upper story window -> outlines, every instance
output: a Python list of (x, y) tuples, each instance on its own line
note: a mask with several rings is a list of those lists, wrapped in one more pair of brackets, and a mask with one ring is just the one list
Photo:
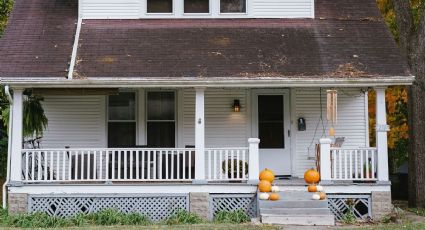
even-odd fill
[(173, 13), (173, 0), (147, 0), (147, 13)]
[(184, 13), (210, 13), (210, 0), (184, 0)]
[(220, 13), (246, 13), (246, 0), (220, 0)]

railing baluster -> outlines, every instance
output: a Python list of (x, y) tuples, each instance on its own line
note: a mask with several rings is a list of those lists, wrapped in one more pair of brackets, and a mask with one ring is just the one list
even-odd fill
[(99, 172), (97, 178), (99, 180), (103, 180), (103, 150), (100, 150), (98, 151), (99, 155)]
[(141, 151), (142, 155), (142, 159), (141, 164), (142, 170), (141, 168), (142, 172), (141, 170), (142, 175), (141, 179), (143, 179), (144, 181), (145, 177), (145, 163), (146, 165), (145, 159), (145, 155), (146, 151), (144, 150)]
[(166, 163), (166, 178), (168, 181), (169, 177), (169, 159), (168, 152), (166, 151), (162, 151), (165, 153)]
[(28, 181), (29, 165), (29, 152), (27, 151), (24, 152), (25, 158), (25, 171), (24, 175), (25, 181)]
[(370, 164), (369, 159), (369, 154), (368, 150), (365, 150), (366, 166), (366, 174), (365, 172), (366, 176), (366, 179), (370, 179), (371, 177), (370, 178), (369, 166), (369, 162)]
[(236, 178), (238, 179), (242, 179), (242, 176), (240, 174), (240, 162), (239, 164), (240, 160), (240, 150), (238, 150), (240, 149), (236, 150)]
[[(187, 160), (186, 155), (187, 153), (191, 153), (189, 152), (191, 151), (183, 150), (183, 154), (182, 158), (183, 156), (182, 165), (182, 179), (188, 179), (190, 178), (186, 178), (186, 158)], [(161, 164), (162, 166), (162, 161)]]
[(246, 172), (245, 162), (246, 160), (245, 158), (246, 154), (246, 150), (242, 150), (242, 178), (245, 179), (247, 178), (247, 176), (245, 172)]
[(206, 156), (207, 155), (208, 164), (206, 165), (207, 173), (207, 180), (213, 179), (211, 178), (212, 170), (212, 161), (211, 150), (207, 150), (206, 152), (207, 152)]
[(176, 150), (176, 157), (177, 165), (176, 169), (177, 167), (177, 172), (176, 179), (178, 180), (182, 179), (180, 177), (180, 169), (181, 171), (180, 164), (180, 156), (181, 150)]
[(122, 165), (121, 157), (122, 159), (122, 150), (118, 150), (117, 152), (118, 154), (118, 172), (117, 170), (118, 178), (116, 178), (120, 180), (122, 179), (121, 175)]
[(124, 176), (123, 174), (124, 178), (122, 179), (127, 180), (128, 178), (127, 172), (128, 168), (128, 152), (126, 151), (121, 151), (121, 152), (124, 156), (124, 167), (123, 165)]
[(213, 177), (210, 179), (218, 179), (218, 175), (220, 172), (220, 171), (217, 167), (217, 154), (215, 150), (209, 150), (210, 154), (212, 152), (213, 159), (214, 163), (213, 170)]
[(223, 163), (223, 158), (222, 160), (223, 154), (222, 150), (214, 150), (215, 152), (219, 154), (219, 163), (218, 161), (219, 165), (220, 179), (221, 181), (224, 177), (225, 169), (222, 169)]
[(58, 180), (56, 181), (60, 180), (60, 156), (59, 152), (60, 153), (59, 151), (54, 151), (56, 152), (55, 156), (56, 154), (56, 175), (57, 175), (55, 179), (56, 180)]
[(140, 163), (139, 159), (140, 151), (136, 150), (136, 179), (139, 180), (140, 178), (140, 170), (139, 166), (140, 168)]
[(354, 158), (355, 158), (354, 160), (355, 164), (354, 162), (355, 168), (355, 173), (354, 178), (356, 178), (357, 180), (358, 176), (358, 150), (354, 150)]
[(157, 159), (158, 151), (154, 150), (156, 151), (153, 151), (153, 156), (152, 154), (153, 160), (152, 159), (153, 163), (151, 164), (153, 164), (152, 168), (153, 166), (153, 178), (154, 180), (158, 179), (157, 176)]
[(50, 151), (50, 170), (49, 168), (50, 172), (50, 181), (53, 181), (54, 171), (53, 173), (54, 169), (53, 171), (54, 165), (53, 166), (54, 161), (54, 158), (53, 151)]
[(110, 151), (112, 152), (112, 168), (111, 166), (112, 174), (111, 172), (112, 177), (111, 179), (113, 180), (117, 178), (115, 178), (116, 164), (116, 159), (115, 161), (116, 156), (114, 155), (116, 155), (116, 151), (114, 150)]
[[(192, 162), (192, 152), (195, 150), (190, 150), (188, 153), (188, 179), (192, 179), (192, 168), (193, 166), (191, 160)], [(196, 160), (196, 157), (195, 158)]]
[(370, 149), (371, 153), (371, 159), (372, 173), (371, 178), (373, 179), (377, 178), (375, 176), (375, 151), (371, 150)]
[(360, 168), (361, 172), (360, 170), (361, 174), (360, 172), (361, 176), (361, 179), (365, 179), (364, 174), (364, 168), (363, 170), (364, 160), (363, 152), (362, 150), (358, 151), (360, 152)]
[(151, 178), (151, 155), (153, 150), (149, 151), (148, 150), (147, 159), (147, 179), (150, 180)]
[(62, 155), (62, 180), (65, 181), (66, 181), (66, 165), (65, 167), (66, 163), (66, 153), (65, 151), (61, 151)]
[(352, 155), (353, 151), (354, 150), (349, 150), (349, 177), (347, 178), (352, 179), (353, 177), (353, 165), (352, 161), (354, 160), (352, 160), (353, 154)]

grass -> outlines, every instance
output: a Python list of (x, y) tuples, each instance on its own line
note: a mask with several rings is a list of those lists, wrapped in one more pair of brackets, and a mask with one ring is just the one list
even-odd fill
[(425, 217), (425, 209), (421, 208), (408, 208), (407, 211), (409, 211), (419, 216), (421, 216)]
[(358, 230), (397, 230), (401, 229), (406, 230), (412, 230), (425, 229), (425, 223), (407, 223), (405, 224), (391, 224), (379, 225), (363, 227), (349, 228), (342, 228), (345, 230), (349, 229)]

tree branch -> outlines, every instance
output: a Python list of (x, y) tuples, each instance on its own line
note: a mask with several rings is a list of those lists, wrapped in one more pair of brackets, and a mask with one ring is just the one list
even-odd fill
[(408, 57), (410, 52), (411, 37), (412, 37), (414, 29), (414, 22), (412, 13), (411, 8), (410, 1), (406, 0), (393, 0), (394, 8), (396, 14), (396, 18), (397, 28), (399, 35), (399, 40), (400, 46), (403, 50), (405, 53), (406, 57)]

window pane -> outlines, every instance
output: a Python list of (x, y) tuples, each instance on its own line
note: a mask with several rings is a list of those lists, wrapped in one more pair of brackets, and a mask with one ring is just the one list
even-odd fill
[(209, 0), (184, 0), (184, 13), (209, 13)]
[(221, 0), (220, 5), (220, 12), (223, 13), (245, 13), (246, 11), (246, 0)]
[(108, 125), (108, 147), (134, 147), (136, 142), (136, 123), (134, 122), (109, 122)]
[(135, 93), (133, 92), (122, 92), (118, 94), (120, 95), (113, 95), (109, 96), (108, 108), (109, 120), (135, 120)]
[(265, 149), (284, 148), (284, 134), (283, 99), (283, 95), (259, 95), (258, 98), (258, 119), (259, 133), (260, 143), (259, 147)]
[(174, 92), (148, 92), (147, 108), (148, 110), (148, 120), (174, 120), (175, 118), (175, 103)]
[(148, 122), (147, 127), (147, 142), (149, 147), (165, 147), (170, 148), (175, 147), (175, 122)]
[(173, 11), (173, 0), (147, 0), (147, 12), (150, 13), (172, 13)]

